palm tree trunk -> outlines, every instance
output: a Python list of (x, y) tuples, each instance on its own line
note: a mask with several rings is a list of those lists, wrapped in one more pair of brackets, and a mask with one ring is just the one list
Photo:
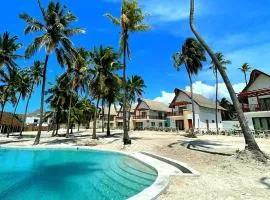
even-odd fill
[(3, 108), (1, 108), (0, 121), (0, 125), (2, 125), (2, 119), (4, 110), (7, 100), (5, 100), (1, 107)]
[(66, 134), (66, 138), (70, 137), (69, 136), (70, 122), (71, 114), (72, 100), (72, 94), (73, 94), (71, 91), (69, 104), (68, 117), (67, 127)]
[(250, 151), (254, 153), (263, 160), (264, 158), (264, 161), (266, 157), (257, 144), (251, 132), (246, 119), (243, 112), (236, 95), (231, 83), (225, 71), (220, 63), (214, 53), (209, 47), (204, 40), (199, 34), (196, 30), (195, 26), (194, 25), (194, 0), (190, 0), (190, 26), (192, 31), (198, 40), (201, 44), (206, 50), (218, 69), (224, 81), (229, 93), (232, 100), (234, 106), (238, 115), (238, 117), (243, 134), (245, 139), (245, 143), (246, 145), (245, 149)]
[(104, 127), (105, 115), (104, 117), (105, 111), (104, 113), (105, 105), (105, 98), (102, 98), (102, 134), (104, 131)]
[(247, 80), (247, 76), (245, 71), (244, 73), (246, 85), (248, 84)]
[(192, 109), (192, 115), (193, 117), (192, 122), (192, 126), (191, 135), (194, 136), (195, 124), (196, 119), (195, 118), (195, 109), (193, 95), (193, 87), (192, 78), (189, 70), (186, 63), (185, 62), (186, 69), (189, 77), (190, 85), (191, 93)]
[(9, 130), (8, 129), (7, 137), (9, 137), (11, 130), (13, 133), (13, 126), (15, 115), (18, 105), (20, 101), (21, 95), (21, 94), (20, 92), (18, 99), (16, 103), (12, 117), (11, 126)]
[(33, 81), (31, 88), (28, 99), (27, 98), (27, 103), (26, 104), (24, 116), (22, 125), (20, 131), (20, 139), (22, 137), (22, 133), (24, 129), (26, 118), (26, 117), (28, 110), (29, 103), (31, 98), (34, 85), (34, 83)]
[(214, 103), (216, 103), (215, 107), (216, 106), (215, 114), (216, 116), (215, 115), (216, 119), (216, 131), (218, 135), (219, 133), (219, 128), (218, 123), (219, 125), (218, 120), (218, 74), (217, 67), (215, 67), (215, 71), (216, 81), (216, 102)]
[(109, 138), (110, 134), (110, 116), (111, 106), (111, 102), (109, 102), (108, 114), (107, 127), (107, 135)]
[(126, 62), (127, 44), (127, 40), (126, 42), (127, 37), (127, 33), (125, 31), (124, 34), (124, 39), (123, 43), (124, 48), (123, 57), (123, 84), (124, 90), (123, 107), (123, 129), (124, 133), (123, 140), (124, 145), (131, 144), (131, 140), (130, 140), (127, 128), (126, 108), (127, 100), (127, 94), (126, 77)]
[(81, 131), (80, 130), (80, 122), (78, 122), (78, 125), (77, 132)]
[(37, 134), (33, 145), (38, 145), (40, 141), (41, 132), (42, 128), (43, 120), (44, 104), (45, 89), (46, 83), (46, 71), (49, 58), (49, 54), (47, 54), (45, 60), (45, 62), (43, 72), (43, 76), (41, 95), (40, 113), (40, 119), (39, 123), (38, 132)]
[(92, 139), (97, 139), (96, 131), (96, 127), (97, 117), (98, 111), (99, 107), (98, 109), (100, 99), (99, 96), (97, 102), (96, 107), (96, 111), (94, 113), (93, 130)]
[(55, 135), (56, 128), (57, 124), (57, 118), (56, 120), (57, 114), (58, 110), (57, 112), (57, 108), (56, 106), (53, 116), (53, 128), (52, 135), (50, 136), (54, 137)]

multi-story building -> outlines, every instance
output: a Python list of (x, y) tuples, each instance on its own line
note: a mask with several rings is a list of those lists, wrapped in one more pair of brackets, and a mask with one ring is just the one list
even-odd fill
[(132, 121), (134, 129), (156, 128), (161, 128), (168, 127), (169, 125), (167, 119), (167, 114), (170, 110), (167, 105), (163, 103), (150, 100), (140, 99), (139, 99), (138, 103), (134, 111), (134, 113)]
[[(167, 114), (170, 119), (170, 127), (179, 130), (187, 130), (191, 129), (194, 123), (197, 130), (202, 131), (216, 130), (216, 107), (215, 102), (201, 95), (197, 94), (193, 94), (194, 103), (195, 117), (195, 121), (193, 123), (192, 103), (191, 96), (190, 92), (187, 92), (179, 89), (175, 89), (175, 96), (169, 107), (170, 107), (170, 112)], [(218, 105), (218, 125), (220, 130), (222, 130), (222, 123), (221, 112), (225, 109)]]
[(238, 96), (239, 100), (242, 105), (242, 108), (247, 119), (249, 124), (249, 127), (253, 130), (270, 130), (270, 75), (267, 74), (258, 70), (253, 70), (250, 76), (250, 79), (247, 85), (243, 90)]
[[(116, 127), (120, 129), (124, 128), (123, 127), (123, 108), (122, 105), (117, 113), (116, 118)], [(129, 126), (130, 124), (130, 129), (133, 129), (134, 128), (133, 125), (132, 121), (134, 113), (134, 111), (137, 105), (135, 104), (134, 103), (131, 107), (129, 114), (128, 116), (127, 114), (127, 118), (130, 119)]]

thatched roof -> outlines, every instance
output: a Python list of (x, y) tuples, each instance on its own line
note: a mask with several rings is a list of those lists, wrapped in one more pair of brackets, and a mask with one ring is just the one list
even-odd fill
[[(215, 102), (199, 94), (193, 93), (193, 98), (194, 100), (198, 105), (202, 107), (215, 109), (216, 107), (216, 106)], [(176, 93), (175, 97), (170, 106), (171, 107), (176, 100), (179, 94), (182, 93), (186, 94), (190, 99), (191, 97), (191, 93), (189, 92), (178, 89), (175, 89), (175, 95)], [(225, 110), (224, 108), (218, 105), (218, 109), (221, 110)]]
[[(14, 114), (10, 113), (4, 112), (2, 118), (1, 124), (4, 125), (11, 125), (12, 121), (12, 115)], [(21, 126), (21, 124), (22, 122), (15, 116), (13, 120), (13, 126)]]
[(149, 110), (157, 111), (170, 112), (171, 110), (167, 105), (161, 102), (154, 101), (152, 100), (142, 99), (140, 100), (139, 101), (139, 105), (140, 103), (140, 102), (144, 102), (149, 108)]

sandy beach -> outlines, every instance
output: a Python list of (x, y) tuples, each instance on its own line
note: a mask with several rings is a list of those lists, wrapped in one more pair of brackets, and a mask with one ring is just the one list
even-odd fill
[[(171, 177), (170, 186), (162, 193), (158, 199), (162, 200), (185, 199), (246, 199), (268, 199), (270, 194), (270, 165), (258, 163), (257, 162), (243, 159), (236, 159), (235, 152), (244, 148), (244, 140), (242, 137), (224, 136), (213, 136), (207, 135), (199, 136), (195, 139), (186, 138), (180, 133), (171, 133), (144, 131), (136, 131), (130, 133), (132, 140), (132, 145), (123, 147), (121, 131), (114, 130), (111, 137), (106, 137), (104, 133), (98, 132), (99, 140), (91, 140), (91, 130), (75, 133), (76, 136), (68, 139), (64, 137), (51, 137), (51, 133), (46, 132), (42, 133), (41, 142), (38, 147), (90, 146), (94, 148), (123, 151), (124, 152), (151, 152), (163, 156), (184, 162), (196, 170), (200, 173), (200, 177)], [(25, 146), (32, 146), (35, 134), (35, 132), (27, 132), (22, 139), (18, 140), (16, 134), (7, 139), (5, 135), (0, 135), (0, 147), (16, 146), (20, 147)], [(256, 139), (263, 151), (270, 154), (270, 139), (260, 139)]]

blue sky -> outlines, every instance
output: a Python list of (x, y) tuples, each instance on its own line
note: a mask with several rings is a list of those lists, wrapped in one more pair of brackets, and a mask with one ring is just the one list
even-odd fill
[[(268, 63), (270, 56), (270, 18), (269, 14), (270, 1), (266, 0), (262, 0), (258, 1), (254, 0), (240, 0), (236, 1), (232, 0), (209, 0), (205, 1), (201, 0), (195, 0), (196, 6), (196, 20), (197, 28), (214, 51), (221, 51), (227, 58), (231, 60), (232, 64), (227, 67), (227, 71), (236, 90), (238, 92), (244, 87), (244, 77), (238, 69), (244, 62), (248, 62), (252, 67), (270, 73), (270, 69)], [(139, 3), (149, 15), (145, 21), (152, 26), (152, 30), (146, 33), (138, 33), (130, 35), (130, 45), (132, 53), (132, 59), (128, 64), (128, 74), (131, 75), (137, 74), (143, 77), (147, 86), (144, 97), (150, 99), (154, 99), (168, 103), (173, 96), (173, 92), (174, 88), (188, 89), (188, 80), (184, 68), (177, 72), (172, 66), (172, 61), (171, 56), (174, 52), (179, 51), (184, 41), (187, 37), (193, 36), (188, 26), (189, 0), (172, 0), (168, 1), (160, 0), (139, 0)], [(109, 12), (116, 16), (120, 13), (121, 0), (100, 0), (94, 1), (80, 0), (74, 1), (60, 0), (60, 2), (67, 5), (68, 9), (72, 11), (79, 19), (75, 26), (86, 28), (87, 33), (76, 37), (72, 38), (75, 45), (79, 47), (84, 47), (90, 50), (101, 44), (105, 46), (113, 46), (116, 50), (119, 46), (119, 29), (115, 27), (104, 17), (104, 13)], [(33, 39), (33, 35), (23, 36), (23, 30), (26, 24), (17, 17), (21, 12), (26, 12), (33, 16), (40, 18), (40, 14), (36, 0), (27, 0), (21, 1), (15, 0), (1, 1), (2, 8), (7, 8), (0, 11), (0, 33), (7, 31), (19, 36), (20, 41), (24, 44), (21, 54), (25, 48)], [(214, 97), (214, 77), (209, 68), (210, 58), (208, 62), (204, 63), (204, 68), (197, 77), (194, 77), (194, 91), (210, 98)], [(60, 74), (62, 70), (57, 63), (54, 55), (52, 55), (49, 61), (48, 76), (49, 82), (53, 82), (56, 76)], [(39, 108), (40, 88), (36, 88), (30, 104), (30, 112)], [(42, 49), (29, 61), (17, 61), (22, 68), (32, 64), (33, 60), (44, 60), (44, 49)], [(224, 85), (220, 80), (220, 97), (229, 97)], [(23, 112), (26, 102), (22, 102), (18, 108), (18, 112)], [(13, 111), (12, 106), (8, 105), (6, 111)], [(43, 5), (47, 4), (50, 0), (42, 0)]]

